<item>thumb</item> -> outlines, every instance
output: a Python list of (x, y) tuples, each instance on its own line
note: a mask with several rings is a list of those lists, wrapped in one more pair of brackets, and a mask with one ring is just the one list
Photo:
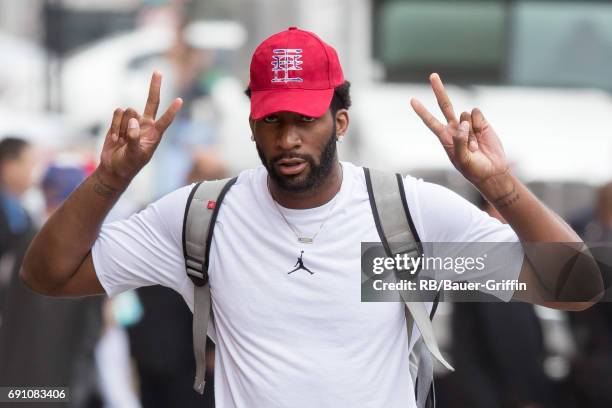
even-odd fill
[(126, 134), (127, 134), (127, 139), (128, 145), (130, 149), (134, 149), (139, 146), (140, 132), (139, 121), (135, 118), (130, 118), (128, 122), (128, 126)]
[(468, 121), (463, 121), (458, 125), (458, 130), (453, 136), (454, 155), (456, 160), (458, 164), (464, 165), (469, 162), (469, 155), (470, 153), (468, 147), (469, 130), (470, 126)]

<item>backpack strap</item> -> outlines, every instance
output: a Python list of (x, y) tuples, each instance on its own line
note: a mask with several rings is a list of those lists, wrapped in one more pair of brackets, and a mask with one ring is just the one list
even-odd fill
[[(414, 351), (411, 356), (416, 360), (415, 379), (415, 395), (418, 408), (424, 407), (429, 408), (435, 407), (436, 403), (435, 396), (435, 384), (433, 380), (433, 361), (429, 352), (426, 347), (422, 337), (415, 342)], [(435, 298), (428, 318), (433, 321), (440, 297), (442, 291), (438, 291)]]
[[(406, 254), (413, 257), (421, 256), (423, 249), (408, 207), (401, 175), (364, 168), (366, 183), (376, 227), (387, 256), (392, 257), (398, 254)], [(426, 405), (428, 392), (433, 382), (433, 364), (431, 360), (432, 355), (449, 370), (453, 370), (452, 366), (445, 360), (440, 351), (434, 335), (431, 320), (435, 311), (439, 297), (437, 296), (430, 316), (423, 302), (409, 302), (402, 292), (405, 305), (406, 322), (409, 342), (413, 335), (412, 330), (415, 322), (422, 336), (415, 345), (415, 358), (419, 361), (411, 361), (413, 378), (419, 378), (416, 389), (417, 397), (421, 397), (421, 404), (417, 401), (418, 408)]]
[(193, 389), (203, 395), (205, 384), (206, 358), (206, 339), (209, 321), (212, 314), (209, 281), (208, 276), (209, 254), (215, 222), (223, 199), (230, 187), (236, 182), (236, 178), (205, 182), (200, 182), (194, 186), (187, 200), (184, 217), (182, 239), (186, 270), (188, 276), (194, 284), (193, 331), (193, 339), (194, 355), (196, 362), (196, 372)]

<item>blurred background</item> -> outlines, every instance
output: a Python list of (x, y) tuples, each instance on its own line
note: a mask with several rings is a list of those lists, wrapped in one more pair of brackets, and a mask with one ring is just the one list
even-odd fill
[[(181, 95), (186, 104), (153, 158), (109, 216), (108, 221), (126, 217), (167, 192), (195, 180), (227, 177), (259, 163), (248, 129), (249, 102), (245, 96), (251, 52), (267, 36), (293, 25), (315, 32), (338, 50), (346, 78), (352, 82), (351, 130), (340, 148), (341, 158), (362, 165), (411, 174), (447, 186), (486, 210), (486, 204), (452, 167), (436, 139), (412, 111), (408, 101), (415, 96), (435, 111), (436, 104), (426, 79), (430, 72), (440, 72), (457, 112), (480, 107), (499, 133), (514, 170), (548, 206), (554, 209), (590, 241), (612, 241), (612, 66), (612, 1), (279, 0), (45, 0), (0, 0), (0, 385), (70, 385), (73, 407), (126, 407), (215, 406), (211, 380), (203, 398), (191, 391), (193, 371), (190, 313), (180, 296), (163, 288), (146, 288), (111, 299), (54, 300), (35, 296), (23, 288), (16, 275), (23, 251), (44, 220), (97, 165), (100, 146), (115, 108), (131, 106), (142, 111), (152, 70), (163, 72), (162, 106)], [(522, 304), (441, 304), (434, 322), (443, 349), (458, 370), (452, 375), (440, 371), (436, 382), (438, 407), (611, 407), (612, 401), (612, 303), (603, 303), (583, 312), (570, 314)]]

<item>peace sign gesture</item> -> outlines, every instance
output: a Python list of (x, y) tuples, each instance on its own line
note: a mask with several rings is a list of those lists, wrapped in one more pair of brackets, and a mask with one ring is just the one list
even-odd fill
[(460, 121), (456, 117), (452, 105), (439, 76), (435, 73), (430, 75), (430, 82), (440, 108), (447, 122), (446, 126), (439, 121), (417, 100), (413, 98), (411, 102), (412, 107), (425, 124), (438, 138), (454, 166), (471, 182), (478, 187), (491, 178), (508, 172), (509, 168), (500, 139), (485, 118), (480, 110), (476, 108), (470, 112), (463, 112), (460, 116)]
[(142, 115), (132, 108), (124, 110), (119, 108), (114, 111), (112, 122), (105, 139), (101, 155), (101, 161), (100, 165), (122, 183), (129, 183), (134, 176), (148, 163), (161, 140), (162, 135), (172, 122), (176, 114), (180, 109), (183, 103), (180, 98), (176, 98), (161, 117), (156, 121), (156, 116), (160, 100), (161, 74), (156, 71), (152, 74), (149, 91), (144, 111)]

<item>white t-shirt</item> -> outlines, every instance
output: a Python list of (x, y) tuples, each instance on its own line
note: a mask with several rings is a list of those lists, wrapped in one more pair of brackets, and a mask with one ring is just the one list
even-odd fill
[[(313, 244), (300, 244), (274, 204), (266, 185), (267, 172), (263, 166), (242, 172), (226, 196), (217, 218), (210, 254), (209, 271), (214, 327), (210, 334), (216, 344), (215, 375), (215, 402), (219, 408), (241, 407), (341, 407), (402, 408), (416, 406), (409, 369), (409, 349), (402, 303), (388, 302), (369, 303), (360, 301), (360, 242), (380, 242), (372, 215), (362, 168), (343, 161), (343, 180), (341, 190), (331, 201), (320, 207), (305, 210), (281, 209), (287, 220), (301, 233), (311, 237), (327, 219)], [(108, 296), (141, 286), (161, 284), (179, 292), (193, 311), (193, 285), (185, 271), (182, 244), (182, 227), (185, 205), (192, 186), (186, 186), (167, 195), (128, 219), (104, 225), (92, 250), (93, 260), (98, 277)], [(421, 241), (444, 242), (461, 241), (516, 242), (518, 238), (511, 228), (497, 221), (448, 189), (407, 176), (405, 180), (406, 199)], [(490, 279), (498, 272), (506, 278), (519, 276), (523, 253), (518, 253), (497, 269), (488, 269)], [(302, 262), (313, 274), (301, 269), (290, 274), (302, 252)]]

